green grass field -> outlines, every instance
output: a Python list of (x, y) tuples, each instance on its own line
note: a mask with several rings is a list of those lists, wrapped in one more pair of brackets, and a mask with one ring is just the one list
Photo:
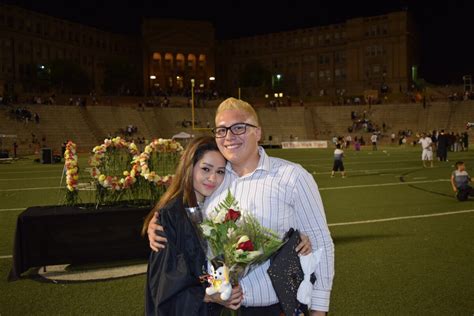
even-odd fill
[[(299, 163), (313, 174), (319, 186), (336, 249), (336, 271), (331, 302), (331, 315), (474, 315), (474, 200), (461, 203), (455, 199), (448, 180), (456, 160), (465, 160), (470, 174), (474, 176), (474, 156), (473, 152), (449, 153), (449, 162), (435, 162), (435, 168), (422, 169), (419, 148), (384, 147), (375, 152), (366, 147), (360, 152), (346, 151), (345, 165), (348, 177), (343, 179), (339, 176), (330, 179), (332, 163), (332, 150), (268, 150), (269, 154)], [(14, 163), (0, 165), (0, 315), (57, 315), (61, 314), (102, 315), (143, 315), (145, 275), (99, 282), (56, 284), (30, 279), (7, 283), (6, 279), (12, 263), (11, 256), (16, 219), (24, 208), (37, 205), (53, 205), (59, 202), (58, 187), (61, 177), (62, 165), (40, 165), (27, 158)], [(85, 167), (86, 157), (81, 155), (81, 164)]]

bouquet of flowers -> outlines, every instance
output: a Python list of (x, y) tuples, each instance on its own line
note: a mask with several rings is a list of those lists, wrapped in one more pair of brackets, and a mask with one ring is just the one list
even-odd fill
[(200, 225), (204, 236), (208, 244), (210, 252), (212, 265), (209, 272), (208, 282), (212, 285), (206, 290), (209, 295), (216, 293), (221, 293), (221, 299), (225, 300), (228, 299), (232, 285), (236, 285), (241, 278), (254, 266), (259, 264), (265, 261), (281, 247), (283, 243), (279, 235), (271, 230), (260, 225), (258, 221), (252, 216), (241, 211), (235, 197), (228, 191), (226, 198), (211, 212), (206, 220)]

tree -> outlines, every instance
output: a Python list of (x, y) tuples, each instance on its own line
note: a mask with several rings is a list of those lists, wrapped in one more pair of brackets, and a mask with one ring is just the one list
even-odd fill
[(52, 62), (49, 66), (47, 64), (46, 66), (50, 71), (50, 79), (52, 87), (59, 91), (68, 93), (79, 94), (89, 93), (91, 89), (92, 82), (87, 73), (77, 64), (71, 61), (67, 60), (57, 60)]
[(103, 89), (106, 93), (114, 95), (133, 94), (138, 94), (142, 89), (142, 78), (139, 66), (127, 60), (126, 59), (115, 59), (111, 59), (106, 61), (104, 65), (104, 76)]

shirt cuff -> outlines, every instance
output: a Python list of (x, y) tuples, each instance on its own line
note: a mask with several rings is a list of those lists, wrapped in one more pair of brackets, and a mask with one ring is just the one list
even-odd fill
[(317, 289), (313, 289), (312, 294), (311, 306), (311, 310), (327, 312), (329, 311), (330, 295), (331, 291)]

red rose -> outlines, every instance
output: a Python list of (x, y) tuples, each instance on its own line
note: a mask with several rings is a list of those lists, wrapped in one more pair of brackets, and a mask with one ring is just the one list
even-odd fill
[(254, 247), (251, 241), (249, 240), (238, 244), (237, 247), (237, 249), (241, 249), (245, 251), (253, 251), (254, 249)]
[(231, 221), (235, 221), (240, 217), (241, 213), (238, 211), (232, 210), (234, 209), (229, 209), (225, 217), (225, 218), (224, 222)]

